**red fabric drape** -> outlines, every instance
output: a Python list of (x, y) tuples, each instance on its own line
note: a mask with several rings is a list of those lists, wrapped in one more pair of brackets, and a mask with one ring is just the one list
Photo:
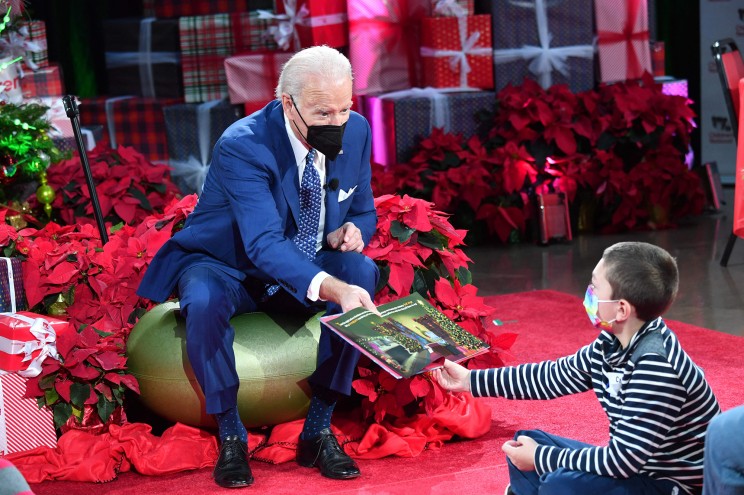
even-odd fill
[[(738, 128), (737, 153), (735, 183), (734, 213), (733, 230), (734, 234), (740, 237), (744, 237), (744, 141), (744, 112), (738, 111)], [(744, 108), (744, 76), (738, 81), (739, 100), (735, 100), (739, 103), (739, 109)]]

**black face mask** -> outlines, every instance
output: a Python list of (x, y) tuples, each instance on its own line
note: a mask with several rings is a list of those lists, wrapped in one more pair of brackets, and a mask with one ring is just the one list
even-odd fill
[[(300, 113), (292, 96), (290, 95), (291, 100), (296, 110), (302, 121), (307, 126), (307, 135), (303, 137), (309, 145), (324, 155), (330, 160), (334, 160), (342, 150), (342, 141), (346, 123), (342, 125), (308, 125)], [(299, 127), (295, 124), (299, 133)]]

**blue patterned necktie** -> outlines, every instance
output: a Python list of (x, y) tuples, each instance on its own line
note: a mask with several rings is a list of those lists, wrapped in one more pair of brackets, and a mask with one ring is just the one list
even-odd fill
[[(321, 208), (321, 186), (319, 173), (314, 165), (315, 149), (311, 149), (308, 153), (300, 187), (299, 197), (300, 201), (300, 219), (297, 232), (292, 240), (304, 254), (311, 260), (315, 260), (317, 238)], [(274, 295), (278, 290), (280, 285), (267, 285), (264, 300)]]

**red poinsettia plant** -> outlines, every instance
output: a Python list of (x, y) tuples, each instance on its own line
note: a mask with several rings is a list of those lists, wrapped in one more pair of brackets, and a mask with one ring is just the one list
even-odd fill
[(574, 94), (563, 84), (546, 89), (527, 79), (522, 86), (507, 86), (496, 95), (498, 104), (485, 137), (476, 136), (468, 139), (436, 129), (419, 143), (415, 156), (407, 163), (374, 170), (374, 182), (377, 193), (405, 193), (434, 202), (437, 209), (452, 215), (452, 223), (468, 230), (469, 243), (486, 240), (495, 236), (502, 242), (521, 241), (527, 235), (536, 194), (558, 192), (566, 195), (576, 222), (580, 211), (588, 223), (584, 228), (604, 232), (673, 226), (676, 219), (703, 211), (704, 195), (698, 176), (689, 170), (686, 160), (695, 117), (685, 97), (665, 95), (652, 78), (601, 86), (595, 90)]
[(41, 374), (27, 382), (27, 394), (53, 410), (56, 425), (61, 426), (71, 420), (96, 424), (106, 423), (117, 410), (121, 409), (126, 388), (138, 392), (137, 380), (126, 372), (126, 340), (139, 313), (151, 305), (137, 296), (135, 292), (147, 266), (158, 249), (179, 227), (196, 204), (196, 196), (190, 196), (167, 205), (164, 212), (149, 216), (136, 226), (120, 225), (113, 229), (108, 243), (102, 246), (98, 231), (93, 225), (85, 223), (62, 226), (52, 222), (42, 227), (28, 227), (18, 230), (5, 222), (6, 211), (0, 211), (0, 243), (6, 255), (23, 259), (24, 286), (31, 311), (67, 319), (71, 329), (59, 336), (56, 344), (61, 360), (48, 359), (43, 362)]
[[(481, 356), (477, 362), (480, 367), (503, 365), (503, 353), (511, 347), (516, 335), (511, 333), (498, 334), (494, 326), (486, 326), (482, 320), (495, 309), (486, 304), (473, 285), (468, 265), (471, 260), (463, 253), (465, 231), (454, 229), (444, 214), (435, 210), (432, 203), (408, 196), (384, 195), (374, 199), (378, 217), (377, 231), (363, 252), (377, 263), (381, 274), (374, 302), (381, 304), (415, 292), (427, 298), (436, 307), (463, 328), (490, 345), (490, 353)], [(355, 391), (365, 397), (362, 404), (364, 416), (378, 422), (403, 418), (420, 410), (431, 414), (445, 399), (443, 390), (426, 375), (399, 380), (365, 360), (359, 368), (359, 378), (352, 383)]]

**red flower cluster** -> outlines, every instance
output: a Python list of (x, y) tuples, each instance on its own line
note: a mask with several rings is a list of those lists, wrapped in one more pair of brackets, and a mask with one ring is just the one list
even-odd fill
[(420, 143), (416, 154), (408, 163), (375, 170), (373, 187), (377, 193), (405, 193), (433, 201), (438, 209), (453, 215), (453, 223), (468, 230), (472, 241), (483, 230), (505, 242), (517, 239), (524, 233), (535, 193), (565, 192), (575, 215), (582, 206), (594, 206), (589, 211), (604, 212), (593, 217), (595, 230), (610, 231), (673, 226), (674, 219), (703, 211), (704, 195), (698, 177), (688, 169), (685, 160), (689, 147), (694, 115), (686, 98), (664, 94), (651, 77), (642, 80), (601, 86), (596, 90), (573, 94), (566, 86), (557, 85), (546, 90), (528, 79), (519, 87), (506, 86), (497, 96), (498, 104), (487, 138), (474, 137), (468, 140), (436, 130)]

